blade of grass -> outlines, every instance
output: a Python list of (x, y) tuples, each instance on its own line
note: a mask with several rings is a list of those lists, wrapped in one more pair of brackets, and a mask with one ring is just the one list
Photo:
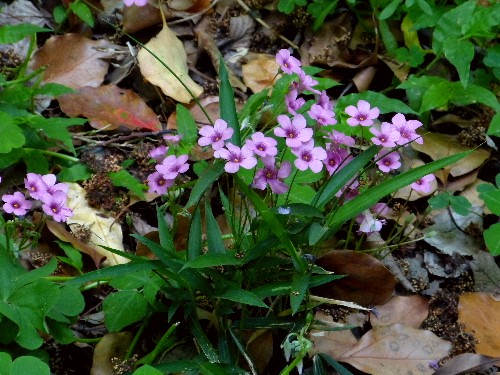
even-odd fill
[(219, 68), (220, 88), (219, 92), (220, 100), (220, 114), (222, 119), (226, 121), (229, 127), (233, 129), (233, 134), (230, 140), (233, 144), (239, 147), (241, 146), (240, 128), (234, 99), (234, 92), (229, 80), (228, 73), (222, 56), (220, 56)]
[(188, 201), (185, 206), (186, 209), (198, 202), (206, 190), (221, 176), (224, 171), (224, 164), (221, 160), (217, 160), (209, 167), (204, 171), (203, 176), (198, 179), (192, 190)]

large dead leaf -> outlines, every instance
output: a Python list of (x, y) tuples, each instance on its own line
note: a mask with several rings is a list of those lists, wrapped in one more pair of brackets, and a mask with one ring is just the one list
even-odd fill
[(120, 88), (115, 85), (104, 85), (96, 88), (92, 87), (85, 87), (81, 88), (75, 93), (70, 93), (59, 97), (58, 100), (62, 111), (71, 117), (83, 116), (88, 118), (92, 127), (99, 129), (111, 130), (120, 127), (124, 127), (133, 130), (140, 128), (156, 131), (161, 130), (161, 125), (154, 111), (136, 94), (130, 90)]
[(418, 328), (426, 318), (429, 311), (429, 306), (426, 298), (416, 295), (411, 296), (394, 296), (390, 301), (383, 305), (375, 307), (378, 313), (370, 319), (372, 326), (385, 326), (399, 323), (414, 328)]
[(95, 348), (93, 357), (92, 366), (90, 374), (93, 375), (112, 375), (116, 374), (115, 370), (115, 366), (111, 361), (112, 358), (124, 359), (132, 339), (132, 334), (129, 332), (120, 332), (118, 333), (114, 332), (104, 335)]
[(247, 86), (255, 93), (262, 91), (267, 88), (269, 88), (282, 76), (278, 74), (279, 72), (279, 67), (274, 56), (266, 54), (251, 54), (248, 58), (248, 62), (242, 66), (243, 83)]
[(395, 277), (390, 273), (380, 261), (370, 255), (348, 250), (336, 250), (326, 254), (317, 260), (317, 264), (326, 270), (339, 274), (347, 275), (346, 277), (314, 288), (313, 294), (328, 298), (354, 302), (365, 306), (383, 304), (389, 300), (393, 294), (395, 286), (397, 282)]
[(430, 365), (430, 361), (436, 361), (448, 355), (451, 348), (451, 343), (441, 339), (431, 332), (426, 330), (419, 330), (399, 324), (388, 326), (376, 327), (366, 333), (360, 340), (356, 346), (337, 359), (340, 361), (348, 363), (360, 370), (373, 375), (386, 375), (415, 374), (430, 375), (434, 373), (434, 369)]
[[(425, 133), (422, 137), (424, 141), (422, 145), (412, 142), (411, 145), (413, 149), (428, 155), (434, 160), (436, 160), (462, 152), (470, 150), (471, 149), (460, 144), (452, 137), (448, 135), (437, 133)], [(482, 165), (485, 160), (489, 158), (491, 151), (484, 149), (477, 149), (459, 161), (444, 168), (441, 173), (436, 173), (436, 175), (444, 183), (446, 183), (449, 174), (454, 177), (461, 176), (472, 171)]]
[(77, 224), (83, 225), (89, 228), (92, 233), (88, 244), (95, 245), (96, 250), (107, 258), (103, 263), (104, 267), (118, 264), (128, 263), (128, 259), (110, 252), (99, 246), (105, 246), (117, 250), (124, 251), (123, 244), (123, 236), (120, 224), (116, 222), (114, 218), (105, 216), (104, 214), (89, 206), (85, 197), (85, 190), (77, 184), (68, 182), (69, 188), (67, 199), (67, 206), (73, 210), (73, 216), (67, 220), (68, 225)]
[(139, 67), (144, 78), (153, 84), (160, 87), (164, 94), (180, 102), (186, 103), (190, 102), (192, 98), (190, 94), (177, 78), (157, 59), (158, 58), (174, 72), (177, 76), (192, 93), (197, 98), (203, 90), (200, 86), (193, 81), (188, 74), (187, 56), (182, 43), (165, 24), (162, 30), (146, 44), (146, 47), (158, 57), (156, 58), (149, 52), (144, 48), (139, 51), (138, 56)]
[(464, 353), (450, 359), (436, 371), (434, 375), (463, 375), (471, 373), (491, 373), (486, 371), (494, 366), (496, 362), (500, 362), (500, 358), (494, 358), (472, 353)]
[(44, 81), (57, 83), (68, 86), (75, 89), (85, 86), (97, 87), (103, 82), (105, 75), (108, 71), (109, 63), (102, 59), (109, 58), (113, 55), (112, 44), (105, 40), (92, 40), (87, 38), (80, 34), (70, 33), (53, 36), (46, 41), (43, 47), (36, 52), (31, 62), (31, 66), (34, 70), (45, 65)]
[(481, 251), (474, 255), (472, 260), (469, 262), (474, 275), (474, 287), (476, 292), (495, 293), (500, 291), (500, 267), (496, 263), (492, 254), (486, 251)]
[(492, 294), (480, 293), (469, 293), (460, 296), (458, 308), (459, 317), (459, 321), (464, 322), (466, 331), (473, 333), (478, 340), (476, 347), (476, 352), (487, 356), (496, 357), (500, 357), (500, 300), (493, 298)]

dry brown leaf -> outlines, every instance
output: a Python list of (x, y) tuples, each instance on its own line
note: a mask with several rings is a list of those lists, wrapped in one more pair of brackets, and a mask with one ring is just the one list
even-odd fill
[(97, 344), (94, 351), (90, 375), (112, 375), (116, 374), (114, 367), (116, 366), (111, 361), (112, 358), (117, 358), (121, 359), (125, 357), (126, 354), (133, 337), (130, 332), (123, 332), (115, 333), (107, 333)]
[(415, 295), (411, 296), (394, 296), (390, 301), (383, 305), (375, 307), (377, 311), (377, 317), (373, 313), (370, 322), (374, 327), (379, 326), (385, 326), (399, 323), (414, 328), (418, 328), (426, 318), (429, 312), (429, 305), (427, 299), (421, 296)]
[(467, 332), (471, 332), (478, 340), (476, 347), (476, 352), (487, 356), (496, 357), (500, 357), (500, 301), (495, 300), (490, 294), (484, 293), (468, 293), (460, 296), (458, 308), (459, 317), (459, 321), (465, 323), (465, 328)]
[(138, 56), (139, 66), (142, 74), (146, 80), (160, 88), (164, 94), (180, 102), (187, 103), (192, 100), (191, 94), (179, 81), (157, 58), (170, 68), (191, 92), (197, 98), (203, 91), (202, 87), (193, 81), (188, 73), (187, 56), (182, 43), (170, 29), (165, 24), (162, 30), (146, 44), (146, 47), (158, 57), (156, 58), (144, 48), (139, 51)]
[[(160, 24), (162, 20), (160, 11), (158, 8), (154, 7), (148, 3), (144, 6), (140, 7), (136, 6), (125, 6), (123, 10), (123, 31), (132, 34), (149, 27), (155, 25)], [(170, 18), (168, 13), (165, 13), (166, 19)]]
[(46, 41), (43, 47), (35, 53), (31, 62), (31, 68), (35, 70), (43, 66), (47, 66), (44, 75), (44, 81), (57, 83), (68, 86), (75, 89), (85, 86), (97, 87), (102, 83), (109, 67), (109, 63), (102, 59), (112, 57), (112, 51), (106, 50), (113, 46), (107, 40), (92, 40), (87, 38), (80, 34), (70, 33), (66, 34), (53, 36)]
[(131, 130), (144, 129), (156, 131), (161, 130), (161, 125), (154, 111), (136, 94), (132, 91), (127, 89), (122, 89), (115, 85), (104, 85), (96, 88), (92, 87), (85, 87), (81, 88), (76, 92), (63, 95), (58, 98), (59, 103), (62, 111), (71, 117), (82, 116), (88, 118), (91, 126), (97, 129), (101, 129), (112, 130), (120, 127)]
[(500, 361), (500, 358), (494, 358), (472, 353), (463, 353), (450, 359), (433, 374), (436, 375), (464, 375), (468, 373), (489, 373), (485, 371), (491, 368)]
[(247, 349), (250, 357), (256, 368), (258, 374), (264, 374), (266, 368), (273, 357), (273, 337), (272, 330), (268, 329), (264, 330), (258, 330), (253, 332), (251, 336), (247, 342)]
[(328, 253), (317, 260), (317, 264), (326, 270), (341, 275), (347, 275), (346, 277), (317, 287), (313, 289), (313, 294), (323, 297), (353, 302), (365, 306), (383, 304), (389, 300), (393, 294), (395, 286), (397, 282), (395, 277), (389, 272), (381, 262), (369, 254), (361, 253), (349, 250), (336, 250)]
[(434, 369), (430, 366), (430, 362), (436, 361), (448, 355), (451, 348), (451, 343), (440, 338), (430, 331), (416, 329), (400, 324), (388, 326), (376, 327), (366, 333), (359, 341), (357, 345), (337, 360), (348, 363), (360, 370), (373, 375), (396, 375), (413, 373), (415, 374), (430, 375), (434, 373)]
[(130, 260), (110, 252), (100, 247), (101, 245), (117, 250), (124, 251), (123, 244), (123, 236), (120, 224), (116, 222), (114, 218), (105, 216), (104, 214), (89, 206), (85, 196), (85, 190), (77, 184), (73, 183), (68, 183), (69, 189), (67, 197), (67, 206), (73, 210), (73, 216), (66, 221), (68, 225), (76, 224), (85, 225), (92, 231), (89, 243), (95, 246), (96, 250), (107, 258), (103, 263), (104, 266), (108, 266), (126, 263)]
[(274, 56), (266, 54), (253, 54), (248, 57), (248, 62), (242, 66), (243, 83), (250, 88), (255, 93), (262, 91), (267, 88), (269, 88), (282, 76), (278, 74), (279, 71), (279, 67)]
[[(425, 133), (422, 137), (424, 141), (422, 145), (412, 142), (411, 145), (414, 150), (427, 154), (434, 160), (436, 160), (462, 152), (470, 150), (471, 149), (460, 144), (452, 137), (448, 135), (437, 133)], [(459, 161), (448, 166), (443, 169), (444, 173), (443, 175), (436, 173), (436, 175), (445, 184), (449, 174), (454, 177), (461, 176), (474, 170), (484, 163), (484, 161), (489, 158), (491, 151), (484, 149), (477, 149)]]

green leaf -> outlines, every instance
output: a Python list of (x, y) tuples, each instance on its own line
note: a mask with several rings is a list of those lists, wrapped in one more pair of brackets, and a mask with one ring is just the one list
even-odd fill
[(295, 7), (295, 4), (293, 0), (279, 0), (278, 5), (278, 11), (282, 12), (283, 13), (288, 14), (292, 13)]
[(158, 370), (153, 367), (148, 365), (145, 365), (141, 367), (133, 372), (133, 375), (160, 375), (164, 374), (163, 372)]
[(450, 203), (450, 198), (451, 194), (447, 192), (443, 192), (443, 193), (438, 194), (428, 199), (428, 203), (433, 210), (436, 210), (448, 207)]
[(458, 72), (462, 85), (466, 87), (468, 83), (470, 71), (470, 65), (474, 56), (474, 45), (470, 41), (456, 38), (457, 37), (449, 37), (444, 40), (443, 45), (444, 52), (445, 56), (456, 68)]
[(494, 213), (496, 215), (500, 216), (500, 190), (497, 189), (491, 190), (480, 194), (480, 198), (483, 199), (488, 209)]
[(28, 36), (33, 35), (39, 32), (51, 32), (51, 29), (45, 28), (33, 24), (21, 23), (23, 24), (11, 25), (5, 25), (0, 27), (0, 44), (8, 44), (15, 43), (19, 41)]
[[(313, 23), (313, 31), (317, 31), (323, 24), (325, 19), (328, 15), (334, 11), (338, 4), (338, 0), (332, 0), (325, 3), (318, 3), (320, 4), (311, 3), (307, 6), (308, 11), (315, 19)], [(314, 6), (317, 5), (317, 7)]]
[(455, 196), (451, 195), (450, 198), (450, 205), (453, 210), (460, 215), (465, 216), (467, 216), (470, 212), (472, 205), (465, 197), (461, 196)]
[(0, 113), (0, 139), (2, 140), (0, 143), (0, 154), (8, 153), (13, 149), (21, 147), (25, 144), (26, 140), (21, 129), (14, 123), (14, 119), (6, 113)]
[(105, 325), (110, 332), (114, 332), (119, 331), (129, 325), (139, 321), (146, 316), (148, 305), (142, 294), (136, 291), (118, 291), (107, 296), (103, 303), (103, 308), (105, 315)]
[(70, 4), (70, 8), (73, 12), (76, 15), (83, 21), (92, 28), (93, 26), (94, 28), (94, 21), (92, 13), (89, 7), (82, 1), (76, 1), (71, 3)]
[(61, 95), (68, 93), (73, 93), (76, 91), (75, 90), (67, 86), (55, 83), (47, 83), (42, 86), (38, 88), (35, 90), (35, 94), (40, 95), (58, 96)]
[(178, 134), (182, 135), (182, 142), (184, 142), (191, 146), (195, 144), (198, 138), (198, 131), (196, 123), (190, 111), (186, 109), (183, 105), (177, 103), (176, 110), (177, 130)]
[(379, 27), (382, 40), (387, 50), (391, 53), (393, 53), (398, 47), (398, 43), (396, 39), (392, 33), (388, 24), (385, 20), (379, 20)]
[(234, 98), (234, 92), (229, 80), (228, 74), (222, 54), (219, 60), (219, 67), (220, 89), (219, 95), (220, 99), (220, 115), (223, 120), (227, 122), (228, 126), (233, 129), (233, 134), (230, 140), (235, 146), (241, 146), (240, 126), (239, 123)]
[(197, 203), (206, 190), (221, 176), (224, 171), (224, 164), (221, 160), (217, 160), (211, 165), (207, 168), (203, 174), (197, 181), (194, 186), (192, 190), (188, 201), (185, 206), (186, 209)]
[(44, 362), (38, 358), (31, 356), (22, 356), (17, 358), (13, 361), (11, 365), (11, 369), (9, 375), (25, 375), (29, 373), (31, 375), (49, 375), (51, 374), (49, 366)]
[(187, 260), (192, 260), (194, 259), (202, 254), (202, 230), (201, 215), (199, 205), (193, 214), (190, 224), (190, 228), (189, 233), (187, 249)]
[(79, 315), (84, 310), (85, 306), (85, 301), (81, 292), (77, 285), (60, 285), (60, 291), (59, 296), (52, 309), (57, 311), (60, 313), (70, 317)]
[(310, 274), (306, 273), (307, 274), (294, 274), (293, 280), (290, 292), (290, 302), (292, 310), (292, 315), (296, 313), (300, 307), (300, 306), (306, 295), (309, 286)]
[(383, 94), (377, 92), (371, 91), (367, 91), (360, 93), (350, 94), (340, 98), (337, 104), (337, 110), (344, 110), (347, 106), (352, 105), (357, 105), (358, 100), (364, 100), (370, 103), (371, 107), (377, 107), (380, 109), (380, 113), (384, 114), (385, 113), (395, 112), (400, 113), (407, 113), (418, 114), (416, 112), (400, 100), (396, 99), (389, 98)]
[(308, 185), (302, 185), (294, 182), (291, 186), (288, 193), (279, 195), (277, 203), (280, 205), (286, 204), (286, 202), (307, 204), (311, 202), (314, 197), (316, 193), (312, 187)]
[(499, 137), (500, 135), (500, 112), (497, 112), (491, 121), (487, 134), (491, 136), (495, 136)]
[(234, 302), (241, 303), (252, 306), (267, 308), (268, 306), (255, 294), (249, 291), (244, 290), (240, 289), (230, 289), (221, 295), (217, 296), (220, 298), (229, 300)]
[(494, 224), (486, 230), (483, 232), (486, 245), (489, 251), (493, 256), (497, 256), (500, 255), (500, 223), (495, 223), (497, 224)]
[(61, 5), (58, 5), (54, 8), (53, 13), (53, 17), (55, 22), (59, 24), (60, 24), (66, 20), (68, 16), (65, 8)]
[(401, 0), (392, 0), (382, 11), (379, 15), (378, 17), (380, 20), (384, 20), (392, 16), (401, 2)]
[(421, 113), (429, 111), (433, 109), (442, 107), (448, 104), (449, 101), (453, 98), (454, 94), (454, 85), (450, 82), (444, 81), (429, 87), (423, 96), (422, 101), (421, 107), (419, 111)]
[(83, 181), (89, 179), (92, 175), (90, 169), (84, 164), (79, 163), (70, 167), (64, 168), (59, 173), (57, 176), (59, 181), (70, 182)]
[(144, 272), (139, 272), (131, 274), (126, 274), (115, 278), (108, 284), (116, 289), (121, 290), (134, 290), (142, 288), (150, 279), (150, 271)]
[(428, 15), (431, 16), (433, 15), (433, 10), (432, 8), (426, 0), (417, 0), (417, 2), (422, 11)]
[[(158, 208), (157, 211), (158, 230), (160, 239), (160, 245), (164, 252), (168, 253), (175, 256), (176, 254), (176, 250), (172, 235), (168, 226), (166, 222), (164, 209)], [(166, 260), (164, 256), (170, 256), (166, 254), (158, 258), (161, 260)]]
[(207, 230), (206, 237), (207, 235), (207, 241), (208, 253), (216, 254), (217, 253), (222, 254), (226, 253), (224, 242), (222, 238), (222, 234), (215, 218), (212, 212), (210, 201), (206, 199), (205, 204), (205, 218)]
[(190, 328), (197, 343), (201, 348), (203, 353), (206, 357), (211, 363), (218, 363), (220, 362), (219, 358), (215, 349), (208, 339), (204, 331), (201, 326), (197, 317), (194, 317), (188, 321), (188, 327)]
[(141, 183), (126, 170), (122, 168), (119, 172), (110, 172), (109, 176), (114, 186), (123, 187), (127, 189), (135, 195), (141, 199), (145, 199), (144, 192), (146, 186)]
[(242, 265), (242, 261), (236, 258), (235, 258), (234, 254), (224, 253), (206, 253), (195, 258), (186, 263), (183, 268), (205, 268), (217, 266), (226, 266), (233, 265), (235, 266)]
[(9, 375), (11, 366), (12, 360), (11, 356), (8, 353), (4, 352), (0, 352), (0, 375)]

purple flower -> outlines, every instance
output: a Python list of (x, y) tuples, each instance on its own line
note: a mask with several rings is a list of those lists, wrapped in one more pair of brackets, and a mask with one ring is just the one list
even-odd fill
[(297, 73), (301, 70), (300, 68), (301, 64), (299, 60), (291, 55), (289, 51), (285, 49), (281, 49), (276, 55), (276, 61), (279, 65), (283, 72), (288, 74)]
[(419, 144), (423, 144), (423, 139), (416, 133), (416, 129), (423, 125), (422, 123), (416, 120), (406, 120), (403, 114), (397, 113), (392, 119), (392, 124), (395, 129), (400, 133), (400, 138), (396, 142), (396, 144), (401, 145), (414, 141)]
[(392, 124), (385, 122), (381, 123), (381, 128), (379, 131), (377, 128), (373, 127), (370, 128), (370, 132), (376, 136), (370, 139), (376, 145), (380, 145), (384, 147), (395, 147), (398, 140), (399, 140), (400, 136), (399, 132), (396, 130)]
[(433, 188), (433, 187), (431, 183), (435, 180), (435, 176), (432, 174), (427, 174), (429, 175), (424, 176), (411, 184), (410, 187), (414, 190), (422, 194), (428, 194), (432, 192)]
[(327, 153), (323, 148), (319, 147), (314, 147), (314, 142), (311, 138), (311, 140), (301, 146), (301, 147), (292, 149), (292, 153), (298, 157), (295, 159), (294, 164), (299, 170), (303, 171), (309, 168), (314, 172), (317, 173), (321, 171), (323, 167), (322, 161), (327, 158)]
[(151, 150), (148, 154), (149, 157), (155, 160), (157, 161), (155, 162), (161, 163), (165, 158), (168, 151), (168, 147), (164, 145), (161, 145)]
[(353, 137), (348, 136), (341, 132), (334, 130), (330, 133), (328, 133), (326, 137), (331, 141), (331, 145), (330, 147), (336, 148), (342, 145), (349, 146), (353, 146), (355, 145), (355, 141)]
[(41, 199), (42, 195), (46, 193), (48, 186), (43, 180), (41, 175), (33, 173), (28, 173), (24, 180), (25, 184), (25, 188), (27, 189), (29, 194), (32, 198), (37, 200)]
[(347, 119), (347, 123), (351, 126), (361, 125), (362, 126), (369, 126), (373, 125), (374, 121), (379, 115), (380, 111), (377, 107), (371, 108), (369, 103), (363, 100), (359, 100), (356, 107), (352, 105), (345, 108), (345, 112), (351, 117)]
[(370, 210), (371, 212), (376, 215), (382, 215), (384, 216), (391, 215), (393, 211), (392, 210), (386, 203), (378, 203), (371, 207)]
[(163, 175), (164, 179), (169, 180), (173, 180), (180, 174), (186, 172), (189, 168), (189, 164), (187, 163), (188, 155), (181, 155), (177, 157), (173, 155), (170, 155), (163, 160), (161, 164), (158, 165), (154, 168)]
[(291, 171), (291, 164), (288, 162), (283, 162), (280, 167), (281, 168), (276, 168), (275, 163), (275, 158), (271, 156), (267, 156), (261, 159), (264, 164), (264, 168), (257, 171), (254, 178), (253, 182), (251, 186), (258, 189), (263, 190), (269, 185), (273, 193), (278, 194), (282, 194), (288, 192), (288, 186), (282, 181), (279, 179), (283, 179), (289, 176)]
[(376, 163), (381, 172), (387, 173), (392, 170), (397, 170), (400, 166), (401, 168), (400, 155), (397, 151), (390, 152), (392, 151), (388, 149), (383, 149), (376, 155), (375, 159), (379, 159)]
[(6, 194), (1, 197), (4, 203), (3, 208), (6, 213), (13, 214), (17, 216), (22, 216), (26, 214), (28, 210), (32, 208), (32, 202), (26, 199), (24, 195), (20, 192), (16, 192), (11, 195)]
[(168, 134), (163, 136), (163, 140), (168, 144), (173, 145), (178, 145), (182, 139), (182, 134), (175, 134), (177, 135), (172, 134)]
[(353, 158), (347, 150), (342, 148), (334, 148), (330, 149), (327, 149), (326, 153), (327, 157), (323, 161), (330, 176), (344, 166)]
[(169, 180), (164, 178), (162, 174), (158, 172), (154, 172), (149, 175), (147, 179), (147, 183), (149, 187), (149, 192), (156, 193), (162, 195), (166, 193), (169, 187), (170, 187), (174, 184), (174, 180), (173, 179)]
[(271, 137), (267, 137), (261, 132), (257, 132), (252, 135), (251, 139), (247, 139), (245, 143), (250, 150), (255, 154), (261, 157), (270, 156), (275, 156), (277, 153), (277, 147), (276, 149), (277, 141)]
[(326, 110), (333, 111), (333, 106), (325, 90), (322, 90), (317, 100), (317, 104)]
[(69, 217), (73, 216), (72, 210), (65, 206), (66, 200), (66, 193), (62, 191), (58, 190), (51, 194), (47, 194), (43, 203), (42, 208), (45, 213), (53, 218), (54, 221), (59, 222), (65, 222)]
[(369, 210), (366, 210), (356, 217), (356, 221), (360, 224), (359, 231), (360, 232), (369, 234), (375, 232), (379, 232), (386, 221), (384, 220), (379, 220), (375, 218)]
[(198, 141), (199, 146), (205, 146), (212, 145), (213, 150), (217, 150), (223, 147), (226, 140), (230, 139), (233, 134), (233, 129), (228, 127), (227, 123), (221, 119), (217, 119), (214, 124), (214, 126), (207, 125), (202, 127), (199, 132), (202, 136)]
[(308, 142), (312, 138), (313, 130), (309, 128), (306, 128), (306, 122), (305, 117), (299, 114), (295, 116), (291, 121), (287, 115), (279, 115), (277, 119), (280, 126), (274, 129), (274, 134), (279, 137), (283, 137), (286, 138), (286, 144), (288, 147), (295, 148), (300, 147), (304, 143)]
[[(53, 174), (45, 174), (47, 175), (42, 175), (41, 178), (45, 183), (47, 187), (46, 191), (48, 194), (52, 194), (57, 191), (61, 191), (65, 193), (66, 194), (67, 193), (69, 189), (68, 185), (67, 185), (63, 183), (56, 183), (56, 176)], [(43, 202), (43, 199), (39, 199), (42, 200)], [(43, 198), (43, 193), (42, 196)]]
[(219, 149), (214, 152), (214, 156), (217, 158), (221, 158), (227, 160), (224, 168), (226, 172), (231, 173), (236, 173), (239, 169), (241, 167), (245, 169), (250, 169), (254, 167), (258, 163), (252, 152), (245, 144), (241, 149), (231, 143), (227, 143), (225, 148)]
[(318, 84), (318, 80), (317, 82), (313, 77), (308, 75), (301, 69), (300, 69), (297, 73), (299, 77), (299, 81), (294, 81), (292, 84), (293, 88), (299, 93), (301, 93), (304, 91), (310, 91), (314, 93), (319, 93), (319, 91), (313, 88), (314, 86)]
[(336, 124), (337, 122), (334, 117), (335, 116), (334, 112), (323, 108), (323, 107), (317, 104), (313, 104), (308, 112), (309, 116), (323, 126), (332, 125)]
[(292, 115), (296, 115), (296, 111), (300, 109), (305, 103), (305, 99), (301, 98), (297, 98), (298, 94), (297, 90), (292, 89), (285, 97), (285, 101), (287, 108), (288, 112), (292, 114)]
[(124, 4), (127, 6), (133, 6), (131, 5), (141, 6), (139, 7), (145, 6), (148, 2), (148, 0), (124, 0)]

